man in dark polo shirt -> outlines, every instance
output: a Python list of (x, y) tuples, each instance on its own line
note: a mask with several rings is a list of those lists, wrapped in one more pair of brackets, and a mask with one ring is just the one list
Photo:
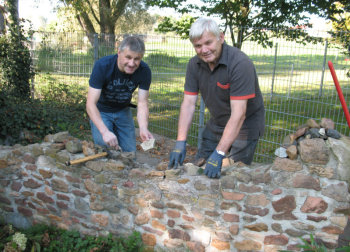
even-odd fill
[(190, 60), (187, 67), (184, 96), (179, 117), (177, 142), (174, 149), (171, 153), (168, 168), (177, 168), (178, 164), (182, 165), (186, 154), (186, 144), (187, 134), (191, 125), (199, 91), (211, 116), (202, 133), (202, 141), (196, 156), (197, 161), (203, 157), (206, 161), (205, 174), (211, 178), (220, 178), (222, 161), (226, 155), (236, 162), (240, 161), (249, 165), (252, 161), (259, 137), (263, 135), (265, 123), (265, 111), (262, 97), (255, 68), (251, 60), (237, 48), (227, 45), (224, 41), (224, 35), (214, 20), (206, 18), (199, 18), (190, 28), (190, 38), (197, 55)]

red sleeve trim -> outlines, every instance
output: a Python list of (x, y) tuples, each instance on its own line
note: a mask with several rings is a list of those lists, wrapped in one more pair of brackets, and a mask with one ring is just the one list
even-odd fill
[(230, 87), (230, 83), (224, 84), (224, 85), (219, 82), (217, 82), (217, 86), (223, 89), (229, 89)]
[(257, 95), (254, 94), (256, 93), (244, 96), (230, 96), (230, 100), (244, 100), (253, 98)]
[(187, 95), (198, 95), (198, 92), (193, 92), (185, 91), (183, 92)]

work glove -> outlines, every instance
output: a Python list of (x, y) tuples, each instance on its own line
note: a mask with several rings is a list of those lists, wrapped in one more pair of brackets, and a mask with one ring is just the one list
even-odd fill
[(214, 150), (207, 161), (204, 172), (205, 175), (210, 178), (220, 178), (221, 174), (222, 161), (225, 156), (218, 153), (217, 150)]
[(168, 167), (168, 169), (173, 169), (171, 168), (177, 169), (178, 165), (178, 164), (182, 165), (186, 155), (186, 141), (176, 141), (175, 147), (173, 151), (170, 153), (170, 157)]

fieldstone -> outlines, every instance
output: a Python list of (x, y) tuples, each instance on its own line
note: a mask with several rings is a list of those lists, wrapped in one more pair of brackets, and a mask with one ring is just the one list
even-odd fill
[(287, 234), (290, 236), (295, 237), (301, 237), (305, 235), (306, 234), (308, 233), (305, 232), (300, 230), (290, 229), (286, 229), (285, 232)]
[(336, 139), (340, 139), (341, 137), (340, 133), (336, 130), (334, 129), (327, 129), (326, 134), (328, 137)]
[(310, 164), (312, 165), (308, 165), (309, 172), (312, 174), (316, 174), (321, 177), (332, 178), (335, 174), (334, 168), (329, 167), (325, 167), (318, 165), (314, 165)]
[(301, 174), (295, 174), (294, 178), (293, 179), (293, 187), (295, 188), (299, 188), (312, 189), (318, 191), (320, 191), (321, 190), (320, 183), (319, 179), (313, 177), (309, 175)]
[(289, 238), (284, 235), (269, 235), (264, 238), (264, 244), (267, 245), (284, 245), (288, 244)]
[(276, 156), (280, 158), (284, 158), (288, 157), (286, 150), (286, 148), (282, 147), (280, 147), (276, 149), (274, 153), (275, 155)]
[(205, 252), (205, 248), (203, 244), (200, 242), (194, 242), (190, 241), (186, 243), (187, 247), (191, 250), (189, 251), (198, 252)]
[(309, 126), (311, 128), (320, 128), (320, 125), (313, 119), (308, 119), (306, 123), (308, 127)]
[(237, 251), (261, 251), (262, 247), (262, 244), (256, 241), (250, 240), (242, 240), (244, 241), (234, 242), (234, 246)]
[(59, 132), (53, 135), (53, 141), (56, 143), (62, 143), (72, 139), (74, 138), (68, 133), (70, 132), (66, 131), (64, 132)]
[(316, 222), (326, 221), (327, 219), (327, 217), (323, 216), (314, 216), (308, 215), (307, 218), (307, 220), (310, 220)]
[(214, 247), (219, 250), (229, 250), (230, 248), (230, 243), (226, 241), (224, 241), (217, 239), (213, 239), (211, 243), (211, 246)]
[(134, 222), (135, 224), (141, 226), (139, 225), (143, 225), (149, 222), (150, 218), (150, 216), (146, 213), (142, 213), (144, 214), (138, 214), (135, 218)]
[(262, 190), (263, 189), (259, 186), (254, 186), (256, 185), (249, 186), (245, 184), (240, 184), (238, 188), (239, 190), (239, 191), (243, 192), (252, 193), (261, 192)]
[(252, 195), (247, 195), (247, 197), (245, 201), (245, 204), (249, 206), (260, 206), (264, 207), (268, 205), (270, 202), (266, 197), (266, 195), (264, 194), (254, 194)]
[(81, 142), (82, 146), (82, 150), (84, 155), (86, 156), (90, 156), (96, 154), (96, 149), (94, 148), (94, 144), (93, 142), (84, 140), (84, 141)]
[(126, 166), (122, 161), (118, 160), (110, 160), (107, 162), (103, 162), (103, 163), (102, 167), (104, 171), (119, 171), (124, 170)]
[(316, 139), (306, 139), (300, 142), (299, 149), (300, 156), (303, 161), (307, 163), (320, 164), (326, 164), (329, 160), (329, 151), (325, 144), (325, 140), (318, 138), (314, 138)]
[(320, 132), (319, 134), (319, 129), (317, 128), (311, 128), (304, 134), (307, 135), (308, 135), (312, 138), (320, 138), (321, 136)]
[(290, 159), (282, 158), (277, 157), (274, 162), (272, 168), (273, 170), (277, 170), (284, 171), (293, 172), (297, 171), (302, 170), (302, 165), (299, 161)]
[(348, 137), (342, 137), (342, 138), (338, 140), (333, 138), (329, 138), (327, 142), (332, 150), (333, 154), (334, 154), (338, 161), (338, 166), (336, 169), (336, 173), (338, 174), (337, 179), (339, 180), (346, 181), (350, 184), (350, 171), (349, 167), (350, 161), (350, 138)]
[(310, 232), (315, 230), (315, 226), (313, 225), (308, 224), (300, 221), (296, 221), (291, 223), (293, 227), (294, 227), (300, 230), (305, 230)]
[(335, 125), (335, 123), (333, 122), (334, 121), (328, 118), (322, 118), (320, 124), (320, 126), (326, 129), (334, 129)]
[(332, 224), (338, 225), (339, 226), (343, 228), (345, 228), (347, 223), (348, 217), (344, 216), (333, 216), (329, 218)]
[(244, 212), (245, 212), (251, 215), (258, 215), (262, 217), (267, 215), (269, 213), (269, 209), (268, 208), (264, 208), (254, 207), (246, 206), (244, 210)]
[(38, 196), (36, 197), (45, 203), (52, 203), (50, 204), (54, 203), (54, 200), (50, 197), (45, 194), (46, 193), (41, 192), (37, 192), (36, 196)]
[(91, 217), (91, 221), (96, 223), (100, 225), (101, 226), (105, 227), (107, 226), (109, 222), (108, 220), (108, 216), (101, 214), (92, 214)]
[(308, 213), (316, 213), (318, 214), (323, 213), (327, 210), (328, 206), (328, 203), (323, 200), (322, 198), (309, 196), (310, 197), (307, 197), (302, 207), (301, 208), (301, 212)]
[(103, 168), (103, 166), (105, 162), (99, 161), (89, 161), (85, 163), (85, 166), (90, 169), (97, 172), (101, 172)]
[(231, 189), (235, 189), (235, 178), (232, 176), (225, 176), (220, 179), (220, 181), (222, 190)]
[(156, 170), (161, 171), (163, 171), (167, 170), (168, 164), (168, 162), (161, 162), (157, 164), (156, 169)]
[(40, 188), (38, 187), (42, 186), (42, 184), (33, 179), (28, 179), (28, 180), (23, 182), (23, 185), (26, 187), (33, 189)]
[(165, 177), (168, 179), (177, 179), (181, 172), (181, 169), (169, 169), (171, 170), (166, 170), (165, 173)]
[(188, 163), (184, 164), (184, 169), (187, 175), (190, 176), (194, 176), (198, 175), (198, 171), (200, 168), (200, 167), (195, 165), (191, 163)]
[(54, 159), (48, 156), (40, 155), (37, 159), (36, 163), (37, 167), (47, 168), (54, 169), (56, 167), (56, 163)]
[(305, 135), (306, 130), (307, 131), (309, 127), (301, 127), (303, 128), (299, 128), (294, 134), (289, 135), (290, 142), (293, 144), (295, 141), (296, 140), (300, 137)]
[(279, 223), (272, 223), (271, 226), (272, 230), (274, 230), (274, 231), (279, 233), (283, 233), (283, 229), (281, 224)]
[(287, 154), (289, 159), (293, 160), (297, 159), (298, 155), (297, 148), (295, 145), (293, 145), (289, 146), (286, 150)]
[(53, 173), (49, 170), (39, 169), (39, 172), (43, 177), (45, 179), (51, 178), (53, 175)]
[(326, 196), (332, 199), (336, 200), (340, 202), (348, 202), (350, 201), (349, 197), (348, 186), (344, 183), (341, 183), (337, 184), (333, 184), (328, 186), (322, 190), (322, 195)]
[(250, 225), (246, 225), (243, 227), (253, 231), (260, 232), (267, 232), (268, 230), (268, 226), (264, 223), (258, 223)]
[(63, 192), (68, 193), (68, 184), (65, 182), (61, 180), (55, 179), (54, 178), (51, 182), (52, 189), (56, 191), (59, 191)]
[(275, 211), (280, 212), (289, 212), (293, 211), (296, 207), (296, 201), (294, 196), (292, 195), (288, 195), (276, 201), (274, 201), (273, 200), (272, 205)]
[(82, 146), (82, 145), (81, 141), (77, 139), (72, 139), (74, 140), (70, 140), (66, 142), (65, 146), (67, 151), (74, 154), (77, 153), (79, 153), (83, 151)]
[(87, 179), (84, 182), (85, 188), (91, 193), (97, 194), (101, 194), (102, 192), (102, 190), (100, 186), (92, 181), (93, 180)]
[(30, 145), (31, 151), (31, 152), (34, 156), (35, 157), (39, 157), (39, 156), (44, 154), (43, 148), (38, 144), (32, 144), (34, 145)]
[(168, 230), (169, 238), (174, 239), (180, 239), (186, 241), (190, 241), (191, 239), (190, 235), (186, 232), (178, 229), (170, 229)]
[(156, 237), (152, 234), (147, 233), (143, 233), (142, 235), (142, 239), (143, 243), (147, 246), (152, 246), (152, 247), (156, 245)]

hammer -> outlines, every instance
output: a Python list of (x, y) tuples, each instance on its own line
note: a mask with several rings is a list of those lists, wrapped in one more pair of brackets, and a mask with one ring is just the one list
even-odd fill
[(108, 156), (109, 155), (113, 158), (119, 156), (120, 152), (121, 151), (115, 151), (116, 153), (111, 153), (114, 152), (114, 151), (108, 150), (106, 150), (106, 151), (92, 155), (81, 158), (74, 160), (68, 161), (65, 163), (67, 166), (74, 165), (82, 163), (99, 158)]

